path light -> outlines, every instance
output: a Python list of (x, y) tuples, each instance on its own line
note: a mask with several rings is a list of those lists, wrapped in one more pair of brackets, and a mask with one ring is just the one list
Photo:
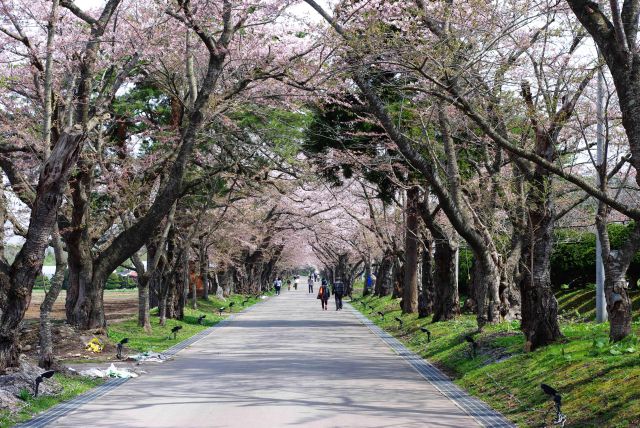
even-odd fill
[(556, 412), (556, 417), (554, 421), (553, 420), (554, 425), (559, 425), (564, 426), (567, 419), (565, 415), (561, 411), (562, 398), (558, 391), (552, 387), (546, 384), (540, 384), (541, 388), (545, 394), (549, 395), (553, 400), (555, 404)]
[(398, 317), (394, 317), (395, 320), (399, 322), (399, 326), (402, 327), (403, 327), (403, 321), (402, 319)]
[(472, 358), (475, 358), (476, 356), (478, 345), (478, 344), (472, 336), (466, 334), (465, 339), (470, 345), (471, 352)]
[(235, 305), (235, 302), (230, 302), (228, 306), (229, 307), (229, 311), (231, 312), (231, 308)]
[(200, 315), (197, 320), (197, 323), (200, 325), (204, 324), (203, 323), (203, 321), (206, 317), (206, 315)]
[(379, 311), (376, 313), (381, 316), (384, 321), (385, 314), (383, 312)]
[(39, 388), (39, 384), (43, 382), (44, 378), (51, 378), (55, 372), (54, 370), (48, 370), (50, 371), (45, 371), (45, 372), (36, 377), (35, 382), (34, 393), (34, 397), (38, 397)]
[(432, 342), (431, 341), (431, 333), (427, 328), (423, 327), (422, 327), (420, 329), (423, 333), (427, 334), (428, 343)]
[(171, 331), (173, 334), (174, 341), (176, 338), (177, 332), (182, 329), (182, 326), (179, 325), (172, 328)]
[(248, 298), (246, 299), (242, 302), (242, 306), (246, 306), (244, 305), (249, 302), (250, 299)]
[(223, 315), (222, 314), (223, 311), (224, 313), (225, 307), (220, 307), (218, 308), (219, 316)]
[(124, 338), (115, 346), (117, 346), (117, 350), (116, 357), (121, 360), (122, 356), (123, 345), (129, 342), (129, 338)]

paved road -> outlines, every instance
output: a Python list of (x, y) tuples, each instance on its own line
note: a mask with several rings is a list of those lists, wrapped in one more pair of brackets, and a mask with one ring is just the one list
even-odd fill
[(58, 420), (55, 426), (64, 427), (288, 427), (473, 427), (479, 425), (428, 383), (347, 311), (321, 311), (319, 301), (307, 293), (306, 288), (284, 293), (239, 316), (230, 323), (178, 354), (174, 360), (155, 366), (149, 374), (133, 380)]

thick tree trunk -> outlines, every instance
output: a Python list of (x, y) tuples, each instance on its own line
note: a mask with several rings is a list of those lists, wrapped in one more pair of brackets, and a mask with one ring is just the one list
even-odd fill
[(71, 183), (73, 205), (71, 223), (69, 230), (64, 236), (68, 251), (69, 279), (69, 284), (65, 306), (67, 322), (72, 325), (84, 330), (106, 327), (102, 297), (103, 291), (100, 287), (106, 282), (106, 278), (94, 278), (94, 262), (92, 252), (92, 243), (89, 231), (89, 225), (90, 195), (93, 183), (91, 164), (82, 159), (78, 166), (79, 171), (73, 179)]
[(522, 255), (522, 248), (523, 238), (519, 230), (514, 230), (513, 232), (511, 249), (502, 269), (500, 289), (500, 312), (503, 319), (508, 321), (521, 319), (521, 295), (519, 286), (521, 279), (520, 267)]
[(435, 241), (434, 263), (435, 267), (434, 278), (434, 309), (433, 322), (449, 320), (453, 319), (460, 314), (460, 308), (458, 290), (455, 276), (457, 267), (456, 265), (455, 256), (457, 249), (457, 244), (451, 239), (441, 239)]
[(393, 275), (394, 265), (394, 258), (392, 254), (385, 254), (380, 265), (376, 283), (376, 295), (379, 297), (383, 297), (391, 294), (393, 287), (393, 281), (394, 273)]
[(66, 257), (64, 253), (62, 241), (56, 227), (54, 227), (54, 231), (52, 235), (52, 244), (54, 249), (56, 264), (56, 268), (55, 273), (50, 283), (50, 287), (45, 296), (40, 308), (39, 342), (40, 346), (38, 365), (43, 368), (48, 369), (52, 368), (54, 363), (53, 352), (53, 344), (50, 317), (50, 313), (57, 298), (64, 282), (65, 271), (67, 266)]
[(372, 279), (371, 259), (368, 256), (365, 261), (364, 270), (364, 278), (363, 297), (368, 295), (373, 291), (367, 286), (370, 285), (370, 280), (373, 286)]
[(526, 350), (532, 350), (556, 341), (562, 337), (557, 319), (558, 311), (557, 303), (551, 286), (550, 275), (550, 260), (553, 242), (553, 230), (555, 218), (555, 210), (551, 192), (552, 186), (550, 174), (538, 167), (534, 176), (530, 182), (531, 188), (528, 195), (527, 205), (528, 209), (528, 229), (523, 248), (522, 278), (521, 282), (522, 314), (521, 328), (526, 337)]
[(640, 222), (636, 222), (633, 230), (621, 249), (611, 250), (610, 240), (607, 229), (608, 208), (600, 202), (596, 220), (597, 230), (600, 238), (605, 272), (605, 295), (610, 326), (609, 336), (611, 341), (618, 342), (632, 333), (632, 304), (628, 292), (628, 288), (625, 278), (626, 272), (634, 256), (640, 248)]
[(30, 221), (25, 242), (10, 268), (4, 261), (0, 261), (0, 294), (3, 300), (3, 309), (0, 321), (0, 372), (4, 372), (7, 367), (17, 366), (19, 362), (18, 336), (19, 328), (30, 302), (32, 289), (36, 278), (41, 273), (45, 250), (48, 245), (50, 235), (56, 222), (57, 212), (71, 170), (77, 159), (81, 142), (84, 136), (82, 132), (66, 133), (61, 136), (45, 164), (39, 177), (35, 200), (32, 207)]
[(418, 206), (420, 194), (419, 190), (416, 186), (407, 190), (406, 216), (405, 239), (405, 256), (402, 309), (403, 313), (415, 313), (418, 309), (418, 260), (419, 226)]
[(84, 330), (106, 328), (106, 323), (103, 304), (103, 294), (106, 277), (99, 277), (94, 273), (92, 260), (87, 248), (83, 246), (79, 248), (68, 244), (69, 254), (69, 286), (65, 305), (66, 309), (67, 322), (72, 325)]
[(477, 310), (477, 322), (480, 331), (487, 324), (494, 324), (500, 322), (500, 302), (499, 289), (501, 274), (497, 264), (498, 254), (487, 251), (480, 254), (474, 254), (477, 263), (474, 270), (474, 282)]
[(422, 279), (421, 281), (422, 285), (419, 299), (418, 310), (419, 318), (424, 318), (434, 313), (434, 308), (435, 290), (433, 274), (433, 265), (431, 251), (431, 243), (424, 236), (423, 238), (425, 245), (422, 251), (422, 266), (421, 273)]

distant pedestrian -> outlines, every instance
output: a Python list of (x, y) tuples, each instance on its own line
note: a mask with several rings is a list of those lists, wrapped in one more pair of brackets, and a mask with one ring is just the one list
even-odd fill
[(294, 279), (294, 290), (298, 291), (297, 290), (299, 279), (300, 278), (296, 275)]
[(345, 292), (345, 288), (344, 283), (340, 280), (336, 280), (333, 284), (333, 292), (335, 300), (336, 306), (336, 311), (338, 310), (342, 310), (343, 306), (342, 298), (343, 298)]
[(287, 281), (288, 291), (292, 290), (291, 289), (291, 281), (289, 278)]
[(308, 285), (309, 293), (313, 293), (313, 290), (314, 282), (312, 277), (309, 277), (308, 281)]
[(328, 300), (330, 296), (330, 291), (328, 286), (325, 280), (324, 279), (318, 291), (317, 299), (321, 299), (322, 310), (328, 310)]
[(280, 293), (282, 285), (282, 281), (280, 277), (277, 277), (275, 281), (274, 282), (274, 286), (276, 293), (276, 295), (280, 295)]

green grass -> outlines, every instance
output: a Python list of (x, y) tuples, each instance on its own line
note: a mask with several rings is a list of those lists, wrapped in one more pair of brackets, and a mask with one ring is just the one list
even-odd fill
[[(640, 354), (635, 335), (622, 345), (609, 345), (607, 337), (609, 324), (597, 324), (590, 322), (563, 321), (561, 327), (565, 338), (562, 342), (528, 353), (523, 352), (524, 340), (516, 321), (486, 327), (482, 333), (474, 336), (480, 347), (478, 355), (473, 359), (463, 336), (476, 332), (475, 316), (465, 315), (454, 321), (430, 323), (430, 318), (418, 319), (416, 315), (401, 315), (398, 299), (368, 297), (355, 301), (353, 306), (372, 319), (375, 323), (401, 340), (405, 345), (449, 374), (459, 386), (479, 397), (522, 427), (544, 426), (544, 414), (552, 405), (540, 388), (540, 383), (548, 383), (561, 391), (563, 398), (563, 411), (568, 417), (567, 427), (619, 427), (640, 426)], [(567, 299), (561, 310), (573, 311), (569, 301), (582, 301), (581, 305), (587, 304), (582, 295)], [(432, 332), (432, 341), (428, 344), (426, 335), (419, 330), (423, 325)], [(404, 322), (402, 329), (394, 319), (398, 315)], [(640, 323), (634, 322), (634, 332), (638, 333)], [(367, 302), (373, 309), (363, 307), (362, 302)], [(378, 314), (378, 310), (385, 313), (384, 321)]]
[(79, 376), (67, 376), (60, 374), (55, 374), (54, 379), (58, 381), (62, 386), (63, 390), (61, 394), (54, 396), (42, 396), (35, 398), (31, 397), (30, 390), (28, 396), (25, 392), (25, 405), (17, 412), (12, 414), (7, 410), (0, 410), (0, 428), (10, 427), (18, 423), (26, 421), (30, 419), (39, 413), (55, 405), (72, 398), (104, 382), (102, 379), (92, 379)]
[[(117, 323), (108, 325), (109, 338), (115, 344), (125, 337), (129, 338), (129, 343), (125, 347), (130, 350), (143, 352), (148, 351), (161, 352), (209, 327), (218, 323), (229, 314), (229, 303), (234, 302), (232, 312), (238, 312), (258, 302), (260, 298), (250, 297), (244, 308), (241, 303), (247, 298), (243, 295), (232, 295), (223, 301), (211, 296), (208, 301), (199, 298), (196, 310), (190, 308), (190, 301), (184, 311), (184, 318), (180, 320), (168, 319), (165, 326), (160, 326), (156, 309), (152, 313), (151, 320), (152, 330), (151, 334), (147, 334), (142, 327), (137, 326), (137, 317)], [(176, 326), (183, 326), (174, 339), (170, 329)], [(202, 315), (206, 315), (202, 325), (197, 324), (197, 318)], [(220, 317), (217, 309), (221, 307), (227, 308)]]
[[(558, 300), (561, 315), (569, 317), (577, 317), (584, 318), (588, 320), (595, 320), (595, 289), (582, 289), (563, 292), (559, 292), (556, 296)], [(635, 290), (629, 292), (634, 312), (634, 321), (640, 321), (640, 291)]]

